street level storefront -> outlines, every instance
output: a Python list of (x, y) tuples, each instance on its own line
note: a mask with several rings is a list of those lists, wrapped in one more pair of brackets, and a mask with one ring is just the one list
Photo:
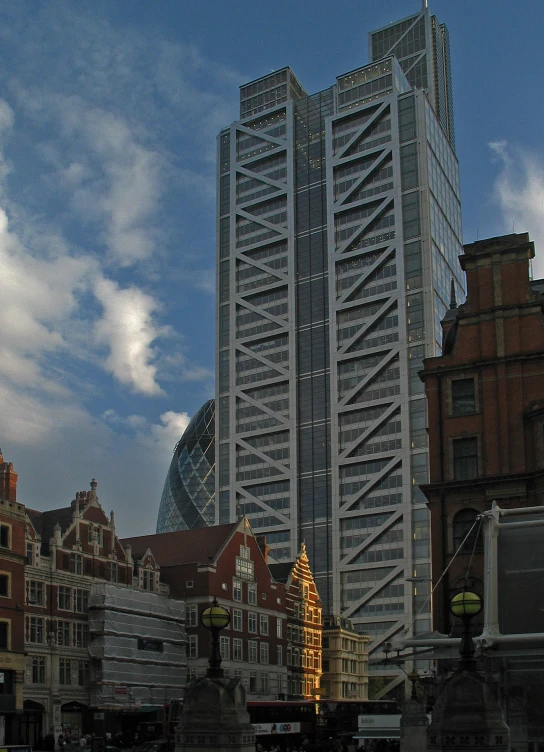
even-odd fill
[(131, 709), (121, 708), (98, 709), (94, 711), (94, 728), (102, 734), (109, 732), (114, 738), (120, 735), (124, 744), (132, 746), (136, 737), (139, 742), (157, 739), (164, 736), (164, 721), (165, 715), (163, 707), (149, 706), (142, 706)]
[(69, 733), (71, 741), (77, 741), (82, 736), (92, 733), (92, 714), (87, 705), (74, 701), (61, 705), (61, 726), (64, 733)]
[(353, 738), (364, 740), (387, 739), (400, 739), (400, 726), (401, 714), (393, 714), (391, 715), (365, 715), (359, 716), (358, 721), (359, 733)]
[(15, 715), (12, 720), (11, 733), (11, 738), (23, 744), (31, 746), (38, 749), (44, 734), (43, 725), (45, 713), (45, 708), (43, 704), (32, 700), (24, 700), (23, 707), (23, 713)]

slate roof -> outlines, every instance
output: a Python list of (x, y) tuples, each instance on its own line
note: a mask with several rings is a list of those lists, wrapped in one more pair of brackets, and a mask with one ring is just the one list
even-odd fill
[(41, 555), (49, 556), (49, 542), (53, 535), (53, 531), (56, 524), (59, 524), (63, 533), (69, 528), (73, 521), (72, 510), (70, 506), (58, 509), (41, 512), (27, 508), (26, 511), (37, 533), (41, 538)]
[(133, 558), (138, 559), (150, 548), (156, 561), (159, 566), (171, 566), (190, 563), (207, 564), (215, 559), (223, 546), (232, 535), (238, 526), (239, 522), (202, 528), (121, 539), (122, 545), (130, 544)]
[(279, 563), (269, 563), (268, 567), (275, 581), (281, 583), (285, 584), (294, 565), (294, 562), (283, 562)]

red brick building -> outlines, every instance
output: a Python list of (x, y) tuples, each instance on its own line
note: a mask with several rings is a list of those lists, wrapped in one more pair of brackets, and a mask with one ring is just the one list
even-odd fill
[(207, 668), (210, 649), (210, 633), (201, 625), (200, 616), (215, 596), (220, 604), (230, 610), (231, 620), (229, 626), (221, 632), (221, 649), (224, 669), (229, 676), (241, 678), (244, 682), (250, 699), (275, 699), (287, 691), (285, 587), (274, 580), (268, 568), (265, 556), (252, 532), (248, 522), (245, 518), (236, 523), (185, 531), (181, 531), (124, 539), (122, 544), (129, 547), (135, 563), (152, 554), (160, 569), (161, 580), (169, 585), (171, 596), (185, 600), (187, 611), (187, 663), (190, 677), (203, 676)]
[[(457, 308), (454, 301), (442, 324), (444, 333), (442, 356), (426, 359), (422, 373), (428, 404), (430, 482), (424, 489), (431, 514), (432, 562), (433, 581), (437, 580), (450, 562), (479, 513), (490, 508), (494, 499), (503, 508), (544, 505), (544, 280), (529, 281), (529, 261), (534, 255), (534, 247), (527, 234), (514, 234), (480, 241), (465, 246), (459, 262), (466, 273), (468, 292), (466, 302)], [(435, 593), (433, 604), (434, 628), (447, 634), (450, 628), (448, 605), (451, 596), (463, 587), (468, 566), (469, 586), (483, 595), (483, 547), (477, 524)]]
[(269, 568), (276, 581), (284, 583), (286, 592), (287, 634), (287, 691), (288, 699), (314, 699), (319, 688), (322, 671), (322, 607), (307, 556), (304, 542), (294, 563), (269, 564)]
[[(92, 582), (103, 580), (129, 586), (133, 586), (133, 562), (116, 537), (113, 511), (109, 518), (102, 509), (97, 494), (97, 483), (93, 478), (90, 491), (79, 491), (69, 506), (43, 512), (26, 509), (26, 562), (22, 601), (25, 605), (25, 625), (21, 633), (24, 637), (26, 656), (24, 715), (19, 718), (19, 733), (24, 742), (36, 745), (45, 734), (52, 733), (57, 737), (62, 729), (69, 729), (75, 741), (80, 734), (92, 731), (92, 715), (89, 708), (91, 672), (89, 656), (88, 600)], [(153, 586), (158, 588), (158, 577), (152, 569), (148, 575)]]
[(24, 652), (24, 576), (25, 554), (25, 508), (16, 498), (17, 476), (12, 463), (5, 462), (0, 449), (0, 678), (0, 745), (18, 743), (17, 719), (23, 708)]

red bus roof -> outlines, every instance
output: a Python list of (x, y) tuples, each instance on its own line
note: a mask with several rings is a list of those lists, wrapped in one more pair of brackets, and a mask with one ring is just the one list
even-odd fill
[(271, 706), (276, 707), (280, 705), (283, 706), (313, 706), (316, 702), (312, 700), (290, 701), (276, 700), (274, 701), (247, 701), (247, 706)]

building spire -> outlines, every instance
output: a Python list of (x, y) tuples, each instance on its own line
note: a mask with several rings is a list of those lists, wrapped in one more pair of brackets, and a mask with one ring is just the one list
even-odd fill
[(451, 282), (450, 303), (450, 309), (456, 309), (457, 307), (456, 295), (455, 290), (454, 280), (452, 277)]

